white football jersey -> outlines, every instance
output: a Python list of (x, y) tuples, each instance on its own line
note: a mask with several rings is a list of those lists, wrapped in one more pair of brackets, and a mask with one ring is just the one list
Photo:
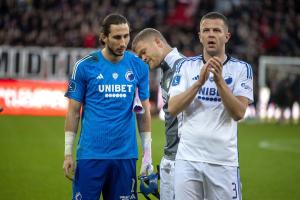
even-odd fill
[[(181, 136), (176, 159), (205, 162), (215, 164), (234, 166), (238, 166), (237, 131), (237, 124), (226, 110), (218, 93), (216, 85), (213, 79), (213, 74), (210, 74), (208, 79), (198, 92), (195, 98), (189, 106), (180, 114), (182, 118), (182, 124), (180, 132)], [(253, 75), (251, 67), (248, 63), (241, 61), (228, 56), (223, 65), (222, 75), (224, 79), (234, 96), (243, 96), (249, 99), (249, 103), (253, 102)], [(204, 66), (204, 62), (202, 55), (188, 58), (178, 63), (169, 92), (171, 97), (179, 94), (191, 87), (194, 82), (199, 79), (200, 70)]]

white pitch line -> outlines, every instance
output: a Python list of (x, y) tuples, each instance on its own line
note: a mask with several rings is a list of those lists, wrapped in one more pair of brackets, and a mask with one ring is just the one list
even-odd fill
[(271, 141), (263, 140), (259, 142), (258, 146), (263, 149), (265, 149), (277, 151), (281, 151), (295, 153), (300, 153), (300, 146), (298, 141), (298, 145), (294, 142), (296, 141), (286, 140), (275, 140)]

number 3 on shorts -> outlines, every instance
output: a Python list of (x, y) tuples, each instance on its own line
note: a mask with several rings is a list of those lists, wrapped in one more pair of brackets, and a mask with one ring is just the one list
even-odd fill
[(233, 190), (234, 194), (233, 192), (234, 196), (233, 194), (232, 199), (237, 199), (237, 187), (236, 183), (232, 182)]

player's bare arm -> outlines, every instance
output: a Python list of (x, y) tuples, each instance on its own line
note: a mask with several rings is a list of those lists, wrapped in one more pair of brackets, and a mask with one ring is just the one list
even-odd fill
[(152, 160), (152, 156), (151, 141), (152, 143), (151, 134), (151, 121), (150, 104), (148, 99), (146, 100), (141, 102), (142, 105), (145, 111), (143, 114), (137, 114), (137, 121), (139, 133), (141, 140), (143, 152), (141, 168), (140, 173), (143, 176), (148, 175), (153, 172)]
[(217, 57), (213, 57), (212, 60), (209, 70), (214, 76), (214, 80), (218, 89), (219, 94), (226, 109), (234, 120), (237, 121), (243, 118), (246, 111), (246, 109), (248, 105), (248, 100), (246, 97), (238, 96), (234, 96), (230, 89), (229, 89), (222, 76), (222, 68), (223, 66), (221, 60)]
[(72, 175), (74, 170), (74, 163), (72, 154), (73, 144), (75, 139), (75, 135), (78, 129), (78, 126), (80, 118), (80, 113), (81, 103), (76, 101), (72, 99), (69, 100), (68, 111), (66, 116), (65, 127), (65, 156), (63, 166), (64, 171), (64, 175), (69, 179), (71, 180), (73, 179)]
[(178, 113), (182, 112), (194, 99), (197, 93), (202, 86), (204, 84), (208, 77), (208, 69), (210, 62), (208, 61), (203, 67), (201, 70), (199, 80), (198, 80), (189, 88), (184, 92), (178, 95), (174, 96), (169, 99), (169, 105), (168, 110), (172, 116), (174, 116), (178, 115)]
[(141, 103), (145, 112), (142, 114), (138, 114), (137, 117), (137, 122), (138, 128), (140, 132), (151, 132), (151, 122), (150, 105), (148, 98), (147, 100), (143, 101), (141, 101)]

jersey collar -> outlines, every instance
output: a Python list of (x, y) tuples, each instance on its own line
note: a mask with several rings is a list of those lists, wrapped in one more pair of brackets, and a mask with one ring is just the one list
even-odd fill
[[(226, 55), (227, 57), (224, 63), (222, 64), (224, 65), (230, 60), (231, 56), (227, 54)], [(202, 60), (204, 64), (207, 62), (204, 60), (204, 56), (202, 56)]]
[(172, 48), (172, 52), (171, 50), (165, 57), (161, 63), (160, 66), (163, 71), (166, 71), (171, 68), (170, 67), (168, 64), (169, 63), (173, 62), (171, 61), (174, 60), (173, 55), (178, 55), (179, 53), (177, 49), (178, 48)]

